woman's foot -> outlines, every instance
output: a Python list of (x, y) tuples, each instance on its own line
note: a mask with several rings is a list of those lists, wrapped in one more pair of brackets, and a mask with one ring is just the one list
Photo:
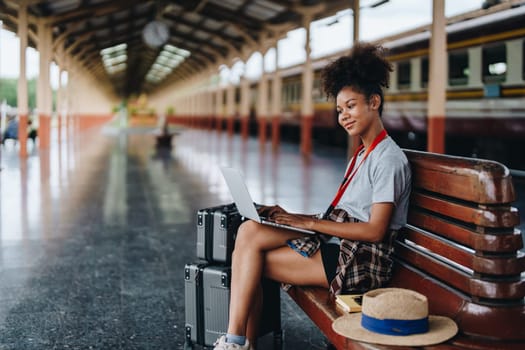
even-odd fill
[(227, 343), (226, 340), (226, 336), (221, 336), (214, 344), (214, 350), (253, 350), (253, 348), (250, 344), (248, 340), (246, 340), (245, 344), (241, 345), (233, 343)]

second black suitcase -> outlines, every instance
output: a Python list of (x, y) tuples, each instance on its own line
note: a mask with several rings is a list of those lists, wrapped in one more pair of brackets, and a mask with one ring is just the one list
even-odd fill
[(226, 266), (207, 266), (203, 272), (203, 281), (202, 285), (203, 289), (202, 297), (203, 309), (203, 313), (204, 345), (211, 346), (221, 335), (226, 334), (228, 323), (230, 292), (230, 284), (231, 268)]
[[(191, 349), (194, 344), (211, 347), (216, 340), (227, 331), (229, 310), (231, 269), (229, 266), (211, 265), (204, 263), (194, 263), (185, 265), (185, 274), (186, 340), (185, 349)], [(280, 289), (278, 283), (264, 279), (263, 284), (263, 306), (259, 332), (261, 336), (273, 332), (274, 348), (280, 348), (282, 341), (280, 310)]]
[(231, 255), (237, 230), (242, 221), (242, 218), (237, 209), (234, 203), (202, 209), (197, 212), (197, 244), (196, 249), (198, 258), (207, 260), (209, 262), (230, 263), (231, 259)]

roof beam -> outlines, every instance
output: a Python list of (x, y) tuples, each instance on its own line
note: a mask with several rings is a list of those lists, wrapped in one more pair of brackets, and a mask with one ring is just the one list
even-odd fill
[(61, 15), (51, 16), (48, 20), (49, 24), (54, 25), (62, 24), (81, 19), (105, 16), (106, 15), (124, 10), (129, 8), (139, 3), (143, 3), (145, 1), (137, 0), (130, 0), (126, 1), (117, 1), (105, 2), (97, 4), (92, 6), (86, 7), (80, 7), (74, 11), (70, 11)]
[[(213, 31), (203, 27), (202, 25), (205, 19), (204, 19), (198, 23), (194, 23), (184, 19), (183, 17), (171, 14), (167, 14), (163, 17), (167, 19), (171, 22), (178, 24), (182, 24), (192, 28), (193, 31), (198, 30), (210, 35), (215, 39), (225, 43), (224, 46), (226, 46), (232, 50), (238, 51), (240, 49), (234, 46), (236, 45), (230, 43), (229, 41), (233, 41), (236, 39), (229, 36), (226, 40), (218, 31)], [(224, 23), (224, 27), (228, 26)]]
[[(222, 47), (214, 46), (213, 44), (206, 41), (197, 39), (188, 35), (182, 34), (177, 34), (177, 37), (183, 39), (183, 40), (188, 42), (192, 42), (204, 47), (208, 48), (213, 52), (221, 57), (223, 57), (228, 53), (221, 51)], [(187, 49), (191, 52), (193, 50)], [(169, 41), (172, 42), (173, 38)]]

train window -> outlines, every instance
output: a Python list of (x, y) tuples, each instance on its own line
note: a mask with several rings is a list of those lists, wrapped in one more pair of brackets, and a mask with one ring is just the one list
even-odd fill
[(422, 57), (421, 62), (421, 86), (422, 88), (426, 88), (428, 87), (429, 75), (429, 61), (428, 57)]
[(301, 99), (301, 84), (298, 82), (294, 82), (292, 85), (292, 95), (290, 99), (290, 102), (295, 103), (299, 102)]
[(289, 85), (287, 84), (285, 85), (284, 85), (282, 90), (281, 93), (281, 97), (284, 104), (288, 104), (289, 97), (288, 99), (289, 91)]
[(286, 86), (281, 92), (281, 99), (283, 106), (285, 106), (289, 103), (288, 100), (288, 89)]
[(507, 59), (506, 48), (505, 44), (501, 44), (497, 45), (485, 47), (482, 50), (483, 81), (486, 83), (494, 83), (501, 82), (505, 81), (507, 69)]
[(466, 85), (468, 82), (469, 69), (468, 62), (468, 51), (463, 51), (461, 52), (451, 52), (449, 55), (448, 65), (449, 75), (449, 85), (453, 86), (458, 85)]
[(292, 99), (292, 84), (289, 82), (287, 82), (285, 91), (286, 91), (285, 99), (286, 103), (291, 103)]
[(256, 88), (251, 88), (251, 103), (254, 104), (255, 104), (258, 99), (258, 92)]
[(411, 76), (411, 70), (410, 61), (407, 61), (403, 62), (399, 62), (397, 66), (398, 89), (403, 90), (407, 90), (410, 88)]
[(321, 83), (319, 79), (316, 78), (314, 81), (312, 93), (312, 97), (314, 101), (321, 101), (322, 99), (321, 87)]

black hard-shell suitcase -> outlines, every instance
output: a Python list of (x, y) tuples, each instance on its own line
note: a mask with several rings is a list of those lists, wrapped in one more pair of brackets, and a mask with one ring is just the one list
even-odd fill
[(219, 206), (201, 209), (197, 213), (197, 244), (196, 246), (197, 258), (206, 260), (207, 262), (230, 263), (231, 259), (231, 255), (237, 230), (242, 221), (242, 218), (237, 209), (234, 203)]
[[(185, 337), (186, 341), (185, 348), (190, 349), (195, 345), (200, 345), (204, 347), (212, 347), (214, 342), (227, 331), (230, 294), (231, 267), (220, 265), (210, 265), (200, 262), (185, 265), (185, 300), (186, 314)], [(273, 332), (274, 348), (280, 349), (282, 344), (282, 337), (280, 313), (280, 291), (278, 283), (268, 280), (263, 280), (263, 306), (259, 333), (261, 336)]]
[(222, 335), (227, 331), (229, 309), (230, 291), (230, 284), (231, 268), (226, 266), (207, 266), (203, 272), (203, 291), (202, 296), (204, 312), (203, 322), (204, 334), (204, 345), (210, 346)]
[(198, 325), (203, 325), (203, 314), (202, 294), (203, 290), (202, 285), (203, 268), (207, 266), (207, 262), (196, 262), (196, 263), (185, 264), (185, 335), (186, 343), (193, 344), (191, 343), (203, 344), (203, 327)]

